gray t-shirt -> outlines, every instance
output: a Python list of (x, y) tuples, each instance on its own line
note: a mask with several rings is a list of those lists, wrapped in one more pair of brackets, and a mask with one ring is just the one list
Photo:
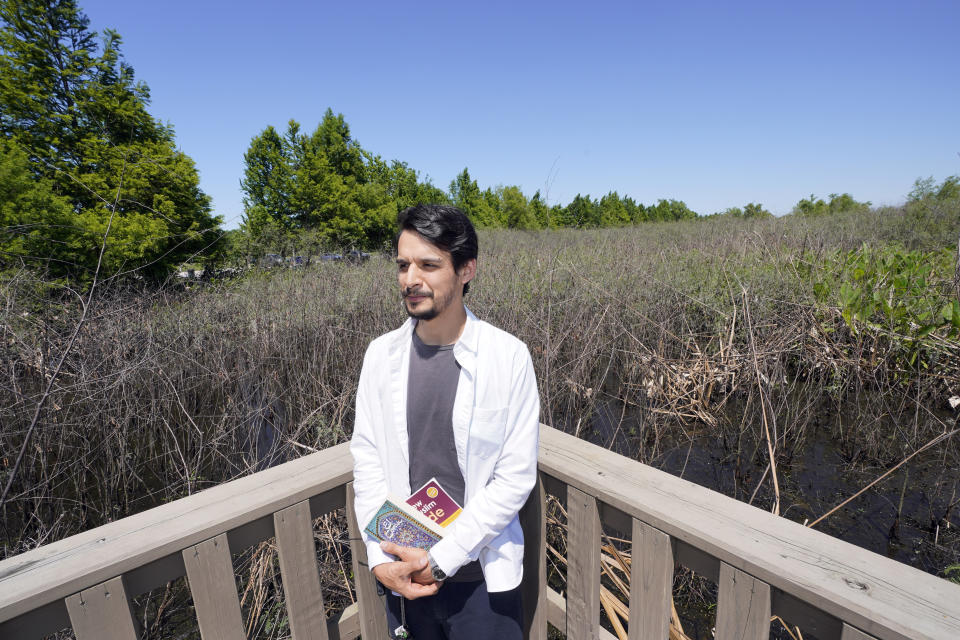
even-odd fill
[[(453, 345), (435, 346), (424, 344), (414, 330), (409, 363), (407, 405), (407, 423), (409, 446), (409, 476), (411, 491), (416, 491), (434, 476), (446, 492), (460, 505), (464, 504), (465, 483), (458, 464), (452, 422), (452, 413), (459, 379), (460, 367), (454, 356)], [(478, 560), (461, 567), (449, 581), (456, 582), (483, 580), (483, 575)]]

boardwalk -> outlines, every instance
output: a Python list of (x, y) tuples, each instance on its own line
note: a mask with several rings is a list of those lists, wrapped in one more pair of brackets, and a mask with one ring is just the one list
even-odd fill
[[(684, 566), (718, 583), (717, 639), (768, 639), (772, 614), (822, 640), (960, 639), (960, 587), (543, 426), (539, 460), (540, 482), (522, 515), (528, 546), (524, 586), (529, 638), (546, 639), (547, 622), (576, 639), (613, 637), (600, 626), (601, 524), (633, 541), (629, 638), (659, 640), (667, 638), (672, 580), (676, 566)], [(346, 445), (340, 445), (199, 493), (0, 562), (0, 639), (34, 639), (71, 626), (79, 640), (133, 640), (138, 634), (129, 599), (182, 576), (187, 576), (197, 612), (197, 625), (204, 640), (245, 638), (230, 556), (276, 535), (291, 632), (296, 639), (386, 638), (381, 605), (360, 544), (352, 544), (358, 602), (325, 624), (311, 528), (313, 519), (350, 504), (352, 462)], [(565, 597), (546, 587), (544, 495), (552, 494), (564, 503), (568, 514), (568, 579)], [(354, 541), (358, 531), (348, 507)]]

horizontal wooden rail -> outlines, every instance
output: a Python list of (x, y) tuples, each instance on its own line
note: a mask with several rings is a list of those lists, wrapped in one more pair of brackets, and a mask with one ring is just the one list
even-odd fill
[[(664, 638), (668, 628), (673, 570), (680, 564), (718, 583), (717, 638), (768, 639), (771, 613), (822, 640), (960, 639), (960, 587), (543, 426), (539, 458), (540, 482), (521, 514), (527, 545), (524, 586), (527, 636), (532, 640), (545, 640), (547, 622), (576, 639), (614, 637), (600, 626), (600, 542), (604, 525), (632, 540), (629, 639)], [(72, 626), (79, 640), (90, 638), (129, 639), (137, 636), (129, 599), (187, 575), (203, 640), (243, 636), (231, 555), (276, 535), (287, 609), (295, 640), (384, 636), (383, 611), (351, 511), (352, 461), (347, 445), (341, 445), (196, 494), (0, 562), (0, 639), (33, 639)], [(358, 602), (324, 625), (324, 610), (312, 543), (312, 519), (347, 505)], [(568, 506), (567, 597), (546, 586), (544, 495), (554, 495)]]
[[(188, 573), (181, 552), (224, 533), (233, 554), (275, 535), (273, 514), (307, 500), (312, 519), (345, 505), (345, 488), (352, 479), (352, 458), (346, 443), (203, 491), (193, 495), (50, 544), (0, 562), (0, 639), (35, 638), (72, 626), (64, 599), (123, 575), (127, 596), (132, 598)], [(345, 631), (355, 623), (344, 618)]]
[[(720, 588), (717, 631), (744, 638), (764, 638), (771, 611), (822, 640), (854, 638), (952, 640), (960, 639), (960, 586), (665, 473), (545, 426), (541, 428), (539, 466), (547, 492), (569, 503), (571, 537), (587, 539), (581, 531), (589, 510), (595, 509), (587, 498), (595, 499), (600, 521), (628, 537), (645, 525), (670, 537), (676, 562), (712, 579)], [(583, 611), (571, 612), (573, 606), (595, 610), (591, 594), (586, 600), (578, 583), (575, 602), (568, 597), (565, 619), (580, 624)], [(593, 565), (591, 560), (570, 560), (570, 569)], [(593, 550), (569, 549), (568, 554), (594, 554)]]

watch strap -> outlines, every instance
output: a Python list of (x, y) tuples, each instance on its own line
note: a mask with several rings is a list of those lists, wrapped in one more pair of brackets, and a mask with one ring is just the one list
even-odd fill
[(428, 559), (430, 571), (432, 576), (436, 581), (440, 582), (446, 580), (448, 576), (445, 573), (437, 564), (435, 560), (428, 550)]

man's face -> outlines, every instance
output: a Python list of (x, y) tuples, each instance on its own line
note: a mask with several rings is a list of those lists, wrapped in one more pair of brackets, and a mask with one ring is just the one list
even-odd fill
[(459, 273), (454, 269), (451, 254), (438, 248), (414, 231), (404, 230), (399, 237), (396, 262), (398, 267), (398, 280), (405, 307), (410, 316), (422, 320), (431, 320), (458, 304), (462, 305), (462, 285), (472, 279), (474, 260), (463, 265)]

